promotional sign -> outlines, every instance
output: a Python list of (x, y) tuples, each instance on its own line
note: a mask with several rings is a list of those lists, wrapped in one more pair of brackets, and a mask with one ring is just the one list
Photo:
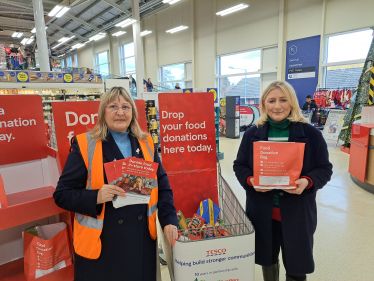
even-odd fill
[(64, 73), (63, 76), (63, 82), (66, 83), (72, 83), (74, 82), (73, 77), (73, 75), (69, 73)]
[(85, 83), (96, 83), (98, 79), (98, 77), (97, 75), (89, 74), (73, 74), (73, 78), (74, 82)]
[(241, 129), (249, 126), (253, 123), (254, 119), (254, 115), (252, 109), (247, 106), (240, 106), (240, 127)]
[(47, 156), (46, 151), (47, 141), (44, 120), (42, 100), (41, 96), (35, 95), (0, 95), (0, 165), (46, 158)]
[(259, 141), (253, 143), (253, 153), (254, 175), (254, 187), (261, 189), (295, 189), (296, 187), (295, 181), (299, 179), (303, 164), (305, 143), (284, 142)]
[(254, 234), (229, 237), (217, 239), (209, 239), (193, 242), (176, 242), (173, 248), (173, 260), (174, 276), (175, 280), (208, 281), (227, 280), (251, 281), (255, 280), (254, 271), (255, 273), (255, 241)]
[(300, 107), (305, 103), (307, 94), (313, 96), (313, 95), (318, 83), (319, 56), (320, 48), (320, 35), (316, 36), (289, 41), (287, 43), (286, 68), (286, 75), (285, 80), (293, 86), (296, 92)]
[(220, 101), (220, 107), (225, 107), (226, 105), (226, 98), (221, 98)]
[[(87, 132), (93, 128), (97, 121), (98, 112), (100, 101), (78, 101), (74, 102), (52, 103), (53, 116), (54, 118), (57, 143), (61, 164), (63, 168), (70, 150), (70, 142), (72, 137), (79, 134)], [(135, 104), (139, 113), (138, 118), (138, 122), (141, 127), (141, 129), (147, 131), (144, 101), (136, 99)]]
[(0, 71), (0, 82), (17, 82), (16, 73), (17, 72), (10, 71), (12, 72), (4, 71)]
[(207, 88), (208, 93), (209, 92), (212, 92), (214, 95), (214, 102), (215, 106), (218, 106), (219, 103), (218, 90), (217, 88)]
[(181, 210), (186, 217), (192, 217), (199, 205), (200, 201), (210, 198), (218, 205), (217, 179), (216, 154), (215, 127), (213, 93), (187, 93), (183, 95), (176, 95), (172, 93), (159, 93), (159, 102), (160, 128), (162, 146), (161, 147), (163, 166), (168, 174), (170, 185), (173, 190), (174, 198), (174, 204), (177, 210)]
[(183, 93), (192, 93), (193, 92), (193, 88), (185, 88), (184, 90), (183, 88)]
[(29, 77), (28, 72), (17, 72), (19, 71), (16, 72), (17, 82), (29, 82)]
[(29, 72), (29, 77), (30, 83), (52, 83), (56, 82), (56, 73), (44, 72)]
[(61, 73), (56, 73), (56, 82), (62, 83), (64, 80), (64, 75)]
[(339, 135), (344, 123), (344, 117), (346, 112), (342, 110), (330, 110), (330, 111), (323, 130), (323, 135), (326, 140), (332, 140), (337, 141)]

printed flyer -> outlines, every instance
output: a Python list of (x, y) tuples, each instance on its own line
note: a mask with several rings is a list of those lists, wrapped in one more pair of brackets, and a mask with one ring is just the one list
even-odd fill
[(156, 177), (157, 175), (158, 163), (146, 161), (142, 159), (134, 157), (129, 157), (125, 159), (106, 163), (104, 165), (106, 174), (109, 184), (115, 185), (123, 189), (126, 193), (127, 197), (117, 196), (113, 197), (113, 204), (114, 208), (118, 208), (129, 205), (140, 204), (148, 204), (150, 199), (151, 194), (157, 180)]
[(254, 142), (253, 147), (254, 178), (254, 187), (261, 189), (295, 189), (296, 187), (295, 181), (299, 179), (303, 164), (305, 144), (306, 143), (258, 141), (260, 142)]

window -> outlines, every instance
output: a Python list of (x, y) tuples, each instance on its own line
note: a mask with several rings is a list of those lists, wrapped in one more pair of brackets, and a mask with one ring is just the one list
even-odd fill
[(192, 62), (187, 62), (185, 63), (181, 63), (172, 65), (164, 66), (160, 68), (160, 79), (159, 83), (160, 83), (161, 90), (173, 90), (178, 82), (181, 89), (192, 87)]
[(135, 59), (135, 55), (134, 44), (132, 41), (131, 43), (120, 46), (121, 69), (121, 73), (122, 75), (126, 75), (135, 74), (136, 70)]
[(80, 67), (79, 66), (78, 62), (78, 58), (77, 54), (74, 54), (74, 63), (76, 68)]
[(105, 52), (98, 53), (96, 56), (96, 70), (101, 74), (109, 74), (109, 66), (108, 51), (103, 51)]
[[(219, 57), (219, 76), (218, 81), (220, 97), (221, 98), (228, 96), (240, 96), (241, 104), (257, 104), (259, 103), (261, 87), (261, 74), (255, 72), (261, 71), (261, 49), (252, 51), (228, 55)], [(242, 73), (244, 75), (237, 75)], [(251, 73), (247, 75), (244, 73)]]
[(60, 60), (61, 63), (61, 67), (62, 69), (65, 68), (65, 60), (63, 59)]
[(71, 56), (66, 58), (66, 63), (67, 67), (73, 67), (72, 58)]
[(357, 87), (366, 58), (371, 44), (373, 31), (371, 29), (367, 30), (359, 31), (349, 33), (329, 36), (326, 41), (326, 57), (323, 65), (324, 84), (326, 88), (351, 87)]

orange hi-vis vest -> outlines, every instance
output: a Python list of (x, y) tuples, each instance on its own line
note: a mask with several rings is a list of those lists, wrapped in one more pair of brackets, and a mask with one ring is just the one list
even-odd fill
[[(74, 248), (76, 253), (81, 256), (90, 259), (98, 259), (101, 253), (101, 248), (102, 246), (100, 237), (103, 228), (105, 209), (105, 204), (104, 202), (101, 214), (94, 218), (77, 213), (75, 214), (74, 225)], [(85, 133), (76, 136), (82, 157), (83, 157), (88, 173), (86, 189), (101, 189), (104, 184), (103, 160), (102, 145), (102, 141), (95, 141), (90, 137), (90, 133)], [(154, 185), (148, 205), (148, 223), (150, 235), (154, 241), (157, 237), (156, 216), (158, 197), (158, 188), (157, 179), (154, 180)], [(146, 141), (138, 139), (144, 157), (146, 161), (154, 161), (154, 144), (151, 136), (149, 136)]]

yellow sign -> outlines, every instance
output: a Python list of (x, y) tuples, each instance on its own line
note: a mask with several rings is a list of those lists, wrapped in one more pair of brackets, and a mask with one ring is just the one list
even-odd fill
[(65, 74), (64, 77), (64, 81), (68, 83), (72, 82), (73, 78), (74, 77), (70, 74)]
[(210, 89), (209, 92), (213, 92), (214, 94), (214, 102), (217, 98), (217, 94), (215, 90), (214, 89)]
[(190, 90), (186, 90), (185, 93), (191, 93), (191, 91)]
[(28, 77), (29, 78), (27, 73), (23, 72), (21, 72), (17, 74), (17, 78), (20, 82), (24, 82), (28, 81)]
[(220, 105), (223, 107), (226, 106), (226, 99), (224, 98), (223, 97), (220, 101)]

